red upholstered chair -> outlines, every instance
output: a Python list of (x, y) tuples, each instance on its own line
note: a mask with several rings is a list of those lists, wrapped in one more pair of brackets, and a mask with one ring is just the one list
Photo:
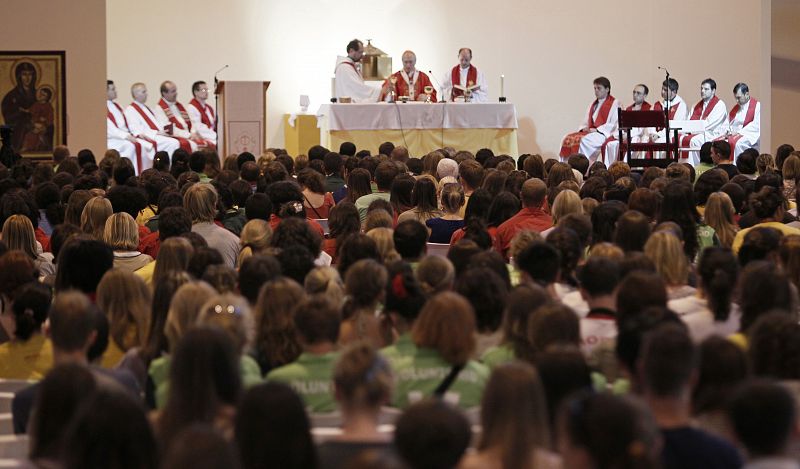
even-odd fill
[[(678, 129), (669, 127), (666, 111), (626, 111), (620, 108), (618, 114), (619, 136), (619, 149), (618, 160), (627, 160), (630, 167), (647, 167), (651, 166), (666, 167), (670, 164), (678, 161), (679, 154), (678, 150), (679, 146)], [(671, 131), (669, 143), (664, 142), (660, 143), (630, 143), (631, 137), (631, 130), (635, 128), (666, 128), (668, 136)], [(631, 158), (631, 152), (647, 152), (648, 158)], [(666, 158), (652, 158), (652, 152), (666, 152)]]

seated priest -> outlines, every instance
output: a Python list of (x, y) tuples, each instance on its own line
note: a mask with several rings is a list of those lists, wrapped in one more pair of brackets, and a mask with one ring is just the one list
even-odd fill
[(593, 164), (605, 149), (607, 142), (614, 137), (617, 131), (619, 101), (610, 94), (611, 86), (609, 79), (601, 76), (593, 80), (595, 99), (590, 105), (582, 123), (577, 132), (566, 135), (562, 141), (560, 156), (564, 158), (579, 152), (589, 158)]
[[(126, 108), (124, 113), (130, 130), (132, 134), (151, 143), (154, 147), (155, 151), (165, 151), (170, 156), (180, 145), (178, 141), (170, 136), (165, 128), (158, 124), (158, 121), (153, 112), (146, 104), (148, 93), (145, 83), (134, 83), (131, 88), (131, 92), (133, 99), (130, 105)], [(140, 172), (152, 166), (152, 160), (143, 160), (143, 166), (136, 169)]]
[(122, 157), (128, 158), (132, 162), (137, 173), (141, 171), (145, 161), (152, 162), (155, 154), (155, 150), (152, 143), (144, 139), (138, 138), (131, 133), (122, 107), (115, 101), (117, 97), (117, 93), (115, 85), (112, 80), (107, 80), (107, 148), (117, 150)]
[(199, 146), (205, 146), (205, 142), (200, 137), (192, 128), (191, 120), (186, 109), (177, 99), (177, 87), (174, 82), (168, 81), (164, 81), (160, 87), (161, 97), (153, 111), (158, 121), (159, 125), (163, 128), (169, 128), (168, 132), (174, 138), (180, 142), (180, 147), (190, 154), (197, 150)]
[(760, 117), (761, 107), (760, 102), (750, 96), (748, 84), (743, 83), (737, 83), (734, 88), (734, 95), (736, 103), (728, 115), (728, 128), (726, 134), (721, 137), (727, 139), (733, 152), (734, 160), (745, 150), (751, 148), (759, 149), (760, 143)]
[[(651, 104), (646, 101), (649, 92), (649, 88), (643, 84), (637, 84), (633, 90), (633, 103), (625, 108), (625, 111), (647, 111), (651, 110)], [(606, 166), (609, 166), (618, 159), (619, 143), (617, 136), (613, 136), (606, 144), (605, 159)], [(653, 130), (651, 128), (642, 127), (640, 128), (631, 128), (631, 143), (641, 143), (649, 141), (649, 132)], [(634, 152), (631, 156), (635, 158), (644, 158), (644, 152)], [(623, 138), (627, 138), (625, 133), (623, 133)], [(626, 150), (623, 145), (623, 152)], [(624, 160), (624, 156), (619, 159)]]
[(681, 153), (681, 159), (688, 158), (688, 162), (694, 166), (699, 164), (699, 149), (706, 141), (712, 141), (724, 134), (727, 129), (727, 109), (725, 103), (716, 96), (716, 81), (709, 77), (701, 82), (700, 93), (701, 100), (697, 102), (692, 110), (689, 120), (703, 120), (704, 132), (695, 134), (687, 133), (681, 135), (681, 148), (696, 148), (697, 150)]
[(402, 96), (407, 96), (410, 101), (425, 101), (427, 98), (425, 91), (425, 87), (430, 87), (431, 91), (431, 101), (436, 103), (437, 99), (436, 91), (427, 75), (415, 68), (416, 62), (416, 56), (413, 51), (407, 50), (402, 55), (403, 69), (393, 74), (385, 81), (380, 98), (381, 102), (389, 99), (393, 90), (395, 100)]
[(215, 149), (217, 140), (215, 111), (207, 102), (209, 95), (208, 85), (203, 81), (195, 81), (192, 86), (193, 99), (189, 102), (188, 113), (192, 127), (205, 142), (208, 148)]
[[(684, 100), (677, 94), (679, 89), (679, 83), (673, 77), (663, 81), (661, 91), (662, 101), (658, 101), (653, 105), (653, 110), (663, 111), (669, 104), (669, 120), (687, 120), (688, 115), (688, 109)], [(664, 142), (666, 138), (665, 135), (665, 129), (660, 128), (650, 135), (651, 142)]]

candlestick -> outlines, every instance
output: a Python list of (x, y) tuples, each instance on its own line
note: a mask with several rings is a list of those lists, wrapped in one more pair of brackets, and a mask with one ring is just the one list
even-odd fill
[(505, 75), (501, 74), (500, 79), (500, 96), (502, 97), (506, 96), (504, 94), (504, 76)]
[(331, 99), (332, 101), (335, 100), (336, 96), (335, 83), (335, 76), (332, 76), (331, 79)]

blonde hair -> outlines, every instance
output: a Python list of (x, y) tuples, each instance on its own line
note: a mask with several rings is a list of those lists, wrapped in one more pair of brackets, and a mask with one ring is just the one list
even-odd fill
[(795, 151), (790, 154), (784, 161), (782, 168), (782, 174), (784, 180), (794, 180), (800, 176), (800, 152)]
[(254, 336), (254, 328), (253, 319), (248, 302), (243, 297), (230, 293), (211, 296), (202, 307), (197, 320), (198, 325), (219, 327), (231, 338), (239, 354), (248, 352)]
[(18, 250), (22, 251), (29, 257), (34, 260), (39, 257), (36, 246), (35, 234), (33, 226), (30, 220), (24, 215), (15, 214), (9, 217), (4, 223), (2, 229), (2, 240), (7, 246), (9, 250)]
[(99, 283), (97, 289), (97, 306), (107, 315), (109, 322), (109, 335), (120, 349), (126, 351), (134, 347), (140, 347), (145, 345), (147, 338), (152, 300), (151, 292), (142, 278), (129, 271), (121, 269), (112, 269), (105, 274)]
[(366, 235), (375, 241), (381, 258), (385, 264), (402, 259), (401, 257), (395, 249), (393, 237), (393, 231), (391, 228), (380, 227), (369, 230)]
[(309, 157), (304, 154), (299, 154), (294, 159), (294, 165), (295, 173), (299, 173), (299, 171), (308, 167), (309, 165)]
[(116, 251), (136, 251), (139, 244), (139, 239), (138, 226), (133, 218), (128, 213), (120, 212), (111, 215), (106, 222), (104, 228), (103, 241)]
[(257, 161), (257, 164), (262, 175), (266, 170), (269, 164), (276, 161), (276, 155), (272, 152), (263, 152)]
[(194, 252), (192, 244), (185, 238), (178, 236), (166, 239), (161, 243), (157, 257), (153, 275), (153, 284), (157, 285), (172, 272), (186, 272), (189, 262)]
[(107, 220), (113, 213), (112, 205), (109, 200), (103, 197), (92, 197), (85, 205), (81, 213), (80, 220), (80, 227), (83, 232), (91, 235), (97, 239), (103, 240), (104, 232), (104, 228)]
[(344, 409), (362, 408), (377, 410), (383, 405), (389, 402), (393, 385), (392, 373), (388, 362), (374, 349), (363, 341), (350, 346), (343, 351), (336, 363), (333, 372), (333, 379), (336, 389), (336, 397)]
[(241, 266), (244, 260), (254, 255), (263, 253), (269, 246), (270, 241), (272, 237), (273, 231), (268, 222), (260, 219), (254, 219), (247, 222), (242, 229), (240, 237), (240, 243), (241, 249), (237, 259), (237, 266)]
[(768, 172), (774, 172), (777, 170), (775, 158), (772, 154), (764, 153), (759, 155), (756, 159), (756, 164), (759, 174), (762, 175)]
[(729, 196), (723, 192), (716, 192), (709, 195), (704, 212), (704, 222), (714, 229), (720, 241), (722, 246), (730, 248), (738, 230), (734, 220), (735, 210)]
[(644, 251), (645, 255), (654, 263), (657, 271), (668, 285), (684, 285), (688, 282), (689, 268), (689, 263), (684, 251), (681, 240), (671, 233), (662, 231), (653, 233), (645, 244)]
[(624, 251), (620, 247), (615, 244), (607, 242), (601, 242), (592, 246), (588, 253), (588, 257), (601, 257), (619, 261), (624, 259), (625, 255)]
[(191, 185), (184, 196), (183, 205), (193, 223), (209, 222), (213, 222), (217, 209), (217, 203), (218, 197), (216, 189), (210, 183), (199, 183)]
[(393, 225), (393, 217), (386, 210), (380, 209), (375, 209), (368, 212), (364, 222), (364, 231), (367, 232), (377, 228), (387, 228), (391, 229)]
[(581, 200), (578, 194), (571, 190), (562, 190), (555, 198), (551, 212), (554, 226), (560, 219), (569, 214), (576, 213), (583, 213), (583, 208)]
[(345, 297), (344, 288), (344, 284), (337, 269), (329, 266), (321, 266), (313, 268), (306, 276), (304, 282), (304, 286), (306, 293), (310, 295), (319, 294), (323, 295), (338, 307), (342, 306)]
[(196, 323), (199, 311), (203, 304), (217, 292), (208, 283), (201, 281), (196, 281), (187, 283), (179, 287), (175, 293), (171, 301), (167, 316), (164, 332), (167, 338), (170, 350), (173, 350), (184, 333)]
[(444, 211), (450, 214), (458, 213), (465, 202), (465, 195), (462, 187), (456, 183), (448, 183), (443, 186), (441, 193), (441, 205)]
[(452, 289), (455, 278), (455, 270), (453, 265), (446, 257), (430, 255), (422, 258), (418, 265), (416, 272), (416, 276), (425, 295), (429, 296)]

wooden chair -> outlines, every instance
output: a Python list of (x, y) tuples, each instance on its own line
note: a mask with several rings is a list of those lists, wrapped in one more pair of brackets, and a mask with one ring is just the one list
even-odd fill
[[(664, 168), (679, 160), (679, 146), (678, 129), (669, 127), (668, 115), (666, 111), (627, 111), (618, 108), (619, 142), (619, 151), (618, 160), (626, 160), (630, 167), (643, 167), (656, 166)], [(635, 128), (654, 128), (665, 128), (669, 142), (653, 143), (646, 142), (640, 143), (631, 143), (631, 130)], [(648, 152), (648, 156), (655, 152), (665, 152), (667, 158), (631, 158), (631, 152)], [(624, 152), (627, 158), (622, 157)]]

